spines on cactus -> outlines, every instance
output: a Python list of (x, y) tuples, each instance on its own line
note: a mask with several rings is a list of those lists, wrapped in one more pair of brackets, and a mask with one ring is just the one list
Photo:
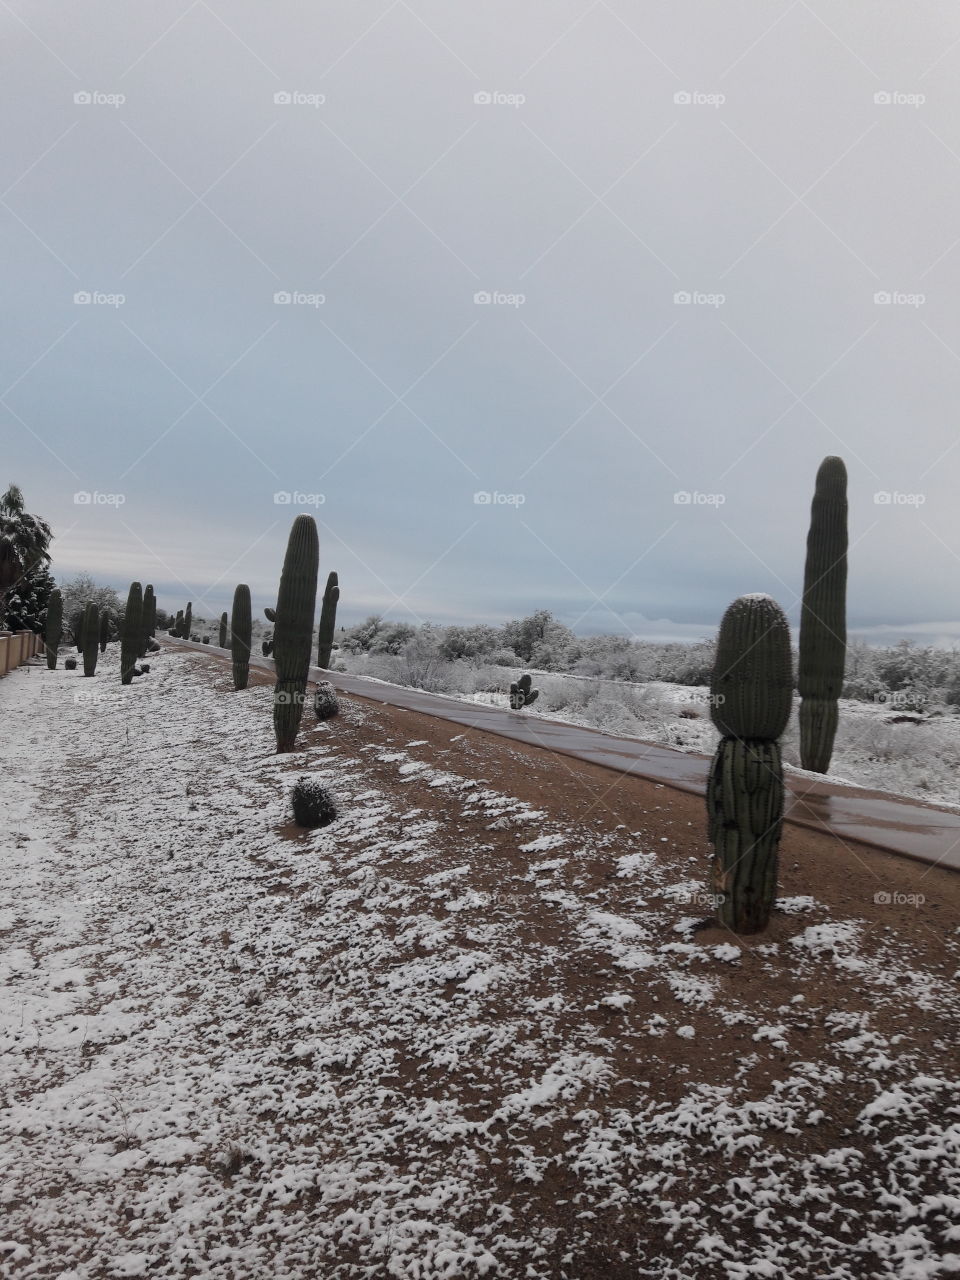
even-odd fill
[(95, 674), (99, 650), (99, 627), (100, 623), (99, 608), (93, 601), (86, 605), (83, 623), (83, 675), (89, 677)]
[(838, 720), (838, 700), (842, 692), (846, 653), (847, 510), (847, 472), (841, 457), (825, 457), (817, 472), (807, 544), (799, 641), (798, 689), (801, 697), (799, 716), (801, 767), (820, 773), (828, 772)]
[(779, 605), (767, 595), (752, 595), (739, 598), (728, 607), (721, 624), (711, 685), (711, 718), (722, 736), (713, 759), (707, 785), (708, 834), (714, 848), (711, 878), (719, 920), (737, 934), (755, 933), (765, 929), (776, 898), (778, 852), (783, 810), (783, 773), (778, 741), (788, 722), (792, 705), (792, 672), (789, 625)]
[(221, 649), (226, 648), (227, 643), (228, 623), (228, 614), (224, 611), (221, 615), (219, 624), (218, 645)]
[(316, 524), (312, 516), (303, 513), (295, 518), (290, 534), (278, 591), (274, 637), (274, 658), (277, 679), (274, 694), (274, 726), (278, 752), (293, 750), (302, 715), (311, 655), (319, 560), (319, 544)]
[(63, 613), (63, 605), (62, 594), (59, 589), (53, 589), (48, 601), (45, 628), (45, 649), (48, 668), (52, 670), (56, 668), (58, 656), (58, 650), (62, 635)]
[(535, 702), (539, 695), (539, 690), (531, 689), (532, 678), (529, 674), (525, 674), (516, 682), (510, 684), (510, 705), (512, 710), (521, 710)]
[(328, 576), (322, 600), (320, 620), (318, 630), (318, 666), (324, 669), (329, 669), (335, 633), (336, 613), (340, 592), (337, 572), (331, 572)]
[(250, 587), (245, 584), (238, 584), (235, 590), (232, 607), (230, 627), (230, 645), (232, 656), (232, 670), (235, 690), (242, 690), (247, 687), (249, 675), (249, 666), (252, 632), (252, 613)]
[(121, 680), (124, 685), (132, 683), (138, 657), (142, 634), (143, 597), (141, 583), (133, 582), (129, 590), (121, 634)]

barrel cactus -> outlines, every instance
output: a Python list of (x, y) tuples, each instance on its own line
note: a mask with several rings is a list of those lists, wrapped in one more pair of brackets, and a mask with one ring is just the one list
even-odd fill
[(221, 649), (226, 648), (227, 643), (228, 623), (228, 613), (222, 612), (219, 624), (218, 645)]
[(708, 836), (714, 847), (711, 882), (720, 922), (738, 934), (756, 933), (765, 929), (776, 898), (778, 853), (783, 811), (783, 776), (779, 740), (790, 718), (793, 685), (789, 625), (779, 605), (767, 595), (746, 595), (731, 603), (721, 623), (711, 683), (711, 717), (721, 736), (707, 779)]
[(847, 512), (847, 473), (842, 458), (831, 456), (824, 459), (817, 472), (807, 544), (799, 641), (798, 689), (801, 697), (799, 714), (801, 767), (816, 772), (828, 772), (838, 720), (838, 702), (843, 686), (846, 651)]
[(58, 656), (58, 650), (62, 635), (63, 611), (63, 604), (62, 595), (60, 589), (54, 589), (51, 593), (48, 601), (45, 628), (45, 649), (48, 668), (52, 670), (56, 668)]
[(95, 674), (99, 650), (99, 634), (100, 624), (99, 609), (96, 603), (91, 602), (86, 605), (83, 623), (83, 675), (89, 677)]
[(245, 584), (238, 584), (235, 590), (232, 607), (230, 630), (230, 643), (234, 686), (237, 691), (247, 688), (249, 674), (249, 666), (252, 632), (252, 617), (250, 587)]
[(322, 600), (320, 620), (318, 630), (318, 666), (324, 669), (329, 669), (335, 633), (336, 613), (340, 592), (337, 572), (331, 572), (328, 576)]
[(134, 675), (142, 637), (143, 597), (141, 583), (133, 582), (129, 590), (121, 635), (121, 683), (127, 685), (131, 683)]
[(529, 674), (525, 674), (516, 682), (510, 684), (510, 705), (512, 710), (521, 710), (535, 702), (539, 695), (539, 690), (531, 689), (532, 678)]
[(336, 803), (331, 793), (322, 784), (306, 775), (302, 775), (292, 788), (290, 798), (295, 822), (301, 827), (310, 828), (327, 826), (337, 818)]
[(340, 710), (338, 698), (331, 683), (324, 681), (318, 683), (314, 697), (314, 709), (317, 719), (322, 722), (338, 715)]
[(77, 667), (77, 662), (76, 658), (71, 657), (64, 660), (64, 668), (67, 670), (75, 670)]
[(278, 593), (273, 644), (276, 676), (274, 695), (274, 725), (278, 753), (293, 750), (302, 715), (311, 656), (319, 558), (319, 544), (316, 523), (311, 515), (301, 514), (295, 518), (289, 537)]

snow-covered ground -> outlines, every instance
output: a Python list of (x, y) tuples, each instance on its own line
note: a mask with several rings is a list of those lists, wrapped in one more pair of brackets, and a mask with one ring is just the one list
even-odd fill
[[(674, 1280), (898, 1277), (925, 1280), (960, 1272), (957, 1082), (940, 1069), (958, 1013), (955, 989), (896, 929), (873, 929), (804, 895), (781, 903), (786, 930), (780, 941), (698, 943), (703, 858), (684, 829), (673, 841), (564, 823), (454, 767), (438, 768), (421, 741), (385, 735), (377, 712), (347, 701), (341, 721), (309, 728), (309, 749), (286, 758), (274, 755), (269, 688), (229, 692), (227, 670), (196, 654), (155, 654), (151, 674), (122, 689), (112, 646), (94, 679), (32, 666), (1, 681), (0, 1101), (0, 1275), (24, 1280), (151, 1276), (248, 1280), (652, 1277)], [(342, 817), (325, 831), (297, 834), (288, 824), (286, 792), (302, 770), (332, 786)], [(371, 740), (346, 750), (345, 726)]]

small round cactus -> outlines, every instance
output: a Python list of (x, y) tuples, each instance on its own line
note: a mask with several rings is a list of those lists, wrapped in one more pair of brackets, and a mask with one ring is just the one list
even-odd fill
[(329, 682), (324, 681), (319, 683), (316, 689), (314, 697), (314, 709), (317, 719), (322, 722), (339, 714), (340, 709), (339, 702), (333, 687)]
[(302, 774), (295, 784), (291, 792), (291, 801), (294, 819), (299, 826), (306, 828), (326, 827), (338, 817), (336, 804), (330, 792), (322, 784)]

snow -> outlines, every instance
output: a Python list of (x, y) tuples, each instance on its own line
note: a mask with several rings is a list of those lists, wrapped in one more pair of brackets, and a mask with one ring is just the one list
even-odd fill
[[(445, 756), (443, 769), (385, 740), (355, 751), (334, 728), (289, 760), (273, 754), (269, 688), (231, 693), (201, 656), (163, 652), (149, 674), (123, 690), (110, 648), (86, 698), (75, 701), (78, 673), (24, 668), (0, 682), (0, 870), (0, 1182), (4, 1219), (0, 1274), (13, 1280), (222, 1277), (232, 1280), (435, 1280), (477, 1276), (539, 1280), (585, 1275), (618, 1222), (644, 1249), (618, 1273), (681, 1280), (766, 1276), (945, 1276), (960, 1269), (954, 1231), (960, 1197), (956, 1080), (931, 1065), (911, 1036), (884, 1032), (880, 1014), (925, 1009), (945, 1028), (956, 1024), (957, 993), (891, 932), (889, 944), (807, 896), (782, 901), (785, 944), (698, 943), (683, 897), (699, 885), (688, 864), (636, 831), (606, 845), (591, 824), (563, 823), (468, 771), (471, 756)], [(335, 790), (342, 817), (323, 831), (290, 835), (285, 794), (305, 769)], [(824, 1006), (815, 994), (843, 963), (843, 1007)], [(734, 1027), (744, 1047), (720, 1059), (716, 1042)], [(841, 1145), (818, 1141), (839, 1113), (847, 1129)], [(344, 697), (342, 723), (377, 722)], [(529, 855), (562, 848), (567, 855), (539, 861)]]

